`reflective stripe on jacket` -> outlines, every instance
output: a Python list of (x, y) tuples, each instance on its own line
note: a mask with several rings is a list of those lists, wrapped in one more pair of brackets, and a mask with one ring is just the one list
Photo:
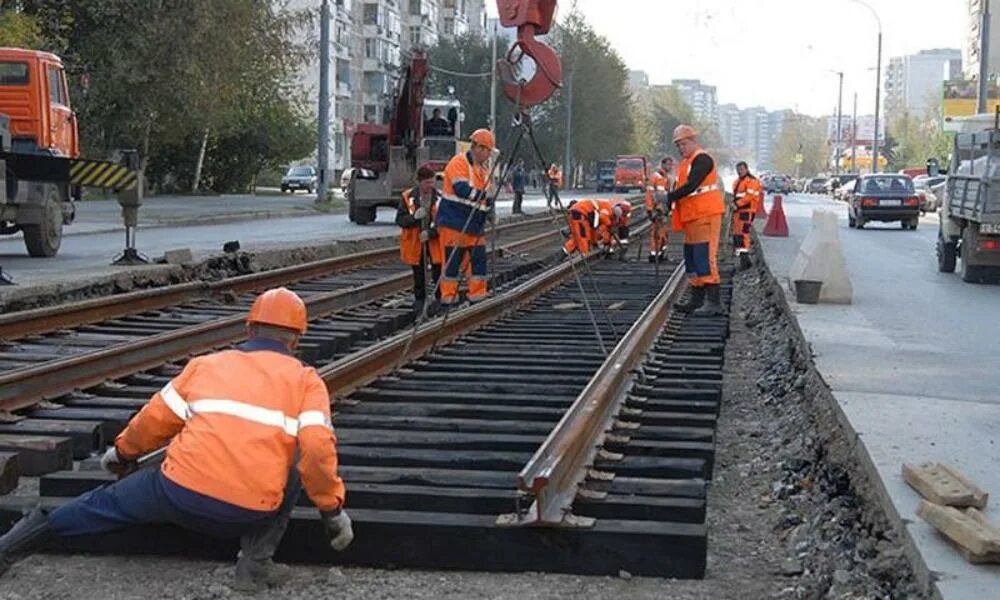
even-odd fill
[(734, 186), (734, 203), (738, 210), (751, 210), (756, 211), (763, 198), (762, 187), (760, 181), (755, 177), (750, 174), (745, 177), (738, 179)]
[[(678, 200), (674, 209), (676, 218), (681, 224), (725, 213), (724, 196), (717, 172), (717, 167), (713, 162), (712, 170), (699, 187), (692, 193)], [(690, 171), (692, 163), (696, 157), (702, 154), (706, 154), (704, 150), (699, 148), (696, 152), (689, 157), (682, 160), (679, 167), (676, 187), (678, 188), (686, 184)]]
[[(343, 505), (346, 488), (337, 473), (338, 464), (327, 388), (314, 369), (301, 364), (294, 356), (268, 349), (228, 350), (192, 359), (182, 372), (157, 392), (114, 441), (121, 457), (132, 460), (170, 443), (162, 469), (164, 476), (178, 485), (213, 498), (251, 510), (272, 511), (279, 506), (297, 447), (300, 454), (298, 468), (308, 495), (320, 510), (333, 510)], [(270, 343), (250, 341), (247, 346)]]
[(472, 156), (469, 152), (457, 155), (450, 160), (444, 171), (444, 181), (437, 216), (437, 225), (474, 235), (482, 235), (486, 218), (489, 208), (487, 193), (489, 172), (486, 167), (474, 165)]

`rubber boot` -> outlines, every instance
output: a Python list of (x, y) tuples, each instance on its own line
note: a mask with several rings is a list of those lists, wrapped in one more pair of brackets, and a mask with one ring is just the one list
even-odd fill
[(704, 287), (707, 300), (704, 305), (693, 312), (693, 316), (719, 316), (723, 314), (721, 302), (721, 289), (719, 284), (709, 284)]
[(648, 256), (648, 261), (651, 265), (657, 261), (657, 254), (651, 252)]
[(25, 555), (29, 554), (35, 549), (40, 546), (48, 539), (51, 529), (47, 515), (39, 508), (35, 508), (15, 524), (7, 533), (0, 537), (0, 576), (2, 576), (15, 561)]
[(750, 255), (746, 252), (741, 252), (740, 255), (740, 262), (739, 267), (741, 271), (750, 269), (752, 266), (752, 261)]
[(414, 318), (418, 319), (423, 314), (425, 303), (424, 299), (415, 299), (413, 306), (413, 312)]
[[(289, 474), (284, 498), (275, 517), (265, 525), (243, 536), (240, 541), (241, 548), (236, 565), (233, 589), (245, 592), (254, 592), (281, 585), (291, 578), (291, 569), (285, 565), (274, 563), (272, 559), (288, 526), (292, 510), (297, 502), (301, 489), (301, 481), (297, 471), (294, 467)], [(299, 463), (297, 452), (293, 464)]]
[(705, 287), (695, 287), (691, 289), (691, 298), (688, 302), (677, 304), (676, 309), (681, 312), (690, 313), (700, 308), (704, 303), (706, 294)]

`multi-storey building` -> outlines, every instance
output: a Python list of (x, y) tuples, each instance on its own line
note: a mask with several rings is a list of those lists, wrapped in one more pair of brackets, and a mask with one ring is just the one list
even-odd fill
[(961, 78), (962, 55), (960, 50), (954, 49), (921, 50), (918, 54), (891, 58), (884, 75), (883, 85), (885, 100), (885, 115), (890, 120), (905, 113), (910, 113), (920, 116), (939, 106), (942, 98), (942, 81)]
[(692, 109), (697, 120), (703, 123), (717, 124), (719, 116), (716, 87), (704, 84), (696, 79), (674, 79), (670, 84), (678, 90), (682, 98)]
[(719, 106), (719, 133), (724, 143), (735, 152), (739, 154), (745, 153), (747, 149), (744, 120), (742, 116), (742, 112), (736, 104), (724, 104)]
[[(436, 45), (441, 37), (449, 37), (470, 32), (482, 34), (485, 30), (485, 0), (329, 0), (331, 13), (331, 129), (331, 169), (338, 173), (350, 165), (349, 141), (356, 124), (365, 122), (386, 123), (391, 116), (392, 102), (401, 69), (411, 48), (430, 48)], [(318, 98), (319, 82), (319, 47), (300, 73), (300, 84), (309, 98)], [(290, 9), (315, 9), (319, 0), (291, 0)], [(318, 45), (318, 22), (312, 31), (304, 32), (303, 37), (309, 43)]]

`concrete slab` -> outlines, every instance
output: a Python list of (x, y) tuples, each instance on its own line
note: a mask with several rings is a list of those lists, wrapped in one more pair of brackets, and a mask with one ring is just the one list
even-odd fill
[[(900, 520), (921, 559), (925, 577), (933, 574), (935, 591), (946, 599), (1000, 597), (1000, 567), (969, 564), (941, 537), (914, 514), (919, 497), (901, 480), (902, 462), (940, 461), (953, 465), (994, 496), (1000, 493), (1000, 370), (997, 366), (1000, 287), (965, 284), (955, 275), (937, 273), (934, 249), (937, 227), (936, 214), (923, 217), (916, 232), (900, 230), (896, 224), (870, 225), (861, 231), (846, 228), (846, 206), (823, 196), (789, 195), (784, 204), (790, 227), (790, 238), (759, 238), (771, 269), (784, 288), (800, 326), (816, 357), (816, 366), (828, 384), (850, 426), (856, 432), (883, 491), (889, 514)], [(788, 270), (809, 227), (813, 209), (835, 210), (840, 216), (840, 237), (854, 286), (853, 305), (797, 305), (788, 289)], [(1000, 509), (990, 506), (985, 513), (1000, 524)]]

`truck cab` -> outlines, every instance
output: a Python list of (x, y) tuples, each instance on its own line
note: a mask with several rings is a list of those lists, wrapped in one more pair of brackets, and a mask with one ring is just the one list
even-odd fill
[[(2, 149), (8, 152), (75, 158), (79, 156), (79, 142), (76, 115), (72, 110), (62, 60), (52, 53), (14, 48), (0, 48), (0, 114), (5, 116), (9, 145)], [(68, 184), (56, 184), (19, 180), (8, 171), (4, 188), (0, 193), (0, 234), (23, 233), (29, 255), (42, 257), (55, 255), (61, 243), (63, 225), (71, 223), (75, 214)]]
[(647, 179), (650, 171), (646, 157), (638, 155), (624, 155), (618, 157), (616, 161), (614, 173), (614, 191), (619, 192), (627, 192), (634, 188), (640, 191), (645, 190)]

